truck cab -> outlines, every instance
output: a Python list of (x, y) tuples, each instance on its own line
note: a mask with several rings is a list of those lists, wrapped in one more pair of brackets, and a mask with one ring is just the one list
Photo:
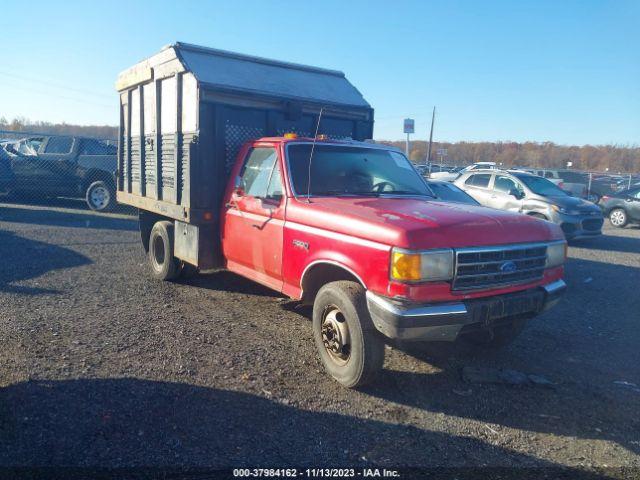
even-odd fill
[(357, 387), (373, 380), (382, 367), (386, 341), (455, 341), (460, 338), (497, 347), (513, 339), (529, 319), (556, 303), (566, 287), (562, 279), (567, 244), (558, 226), (519, 214), (437, 199), (424, 179), (400, 150), (368, 141), (373, 133), (373, 110), (342, 73), (178, 43), (121, 73), (116, 86), (120, 93), (121, 134), (118, 155), (118, 201), (139, 208), (141, 238), (153, 277), (167, 281), (197, 270), (227, 269), (313, 307), (312, 322), (314, 341), (327, 372), (345, 387)]
[(566, 245), (561, 230), (554, 225), (522, 215), (474, 206), (439, 201), (402, 152), (391, 148), (362, 142), (341, 142), (291, 137), (287, 138), (263, 138), (246, 144), (241, 150), (226, 191), (222, 211), (221, 245), (226, 268), (312, 306), (314, 335), (325, 366), (334, 377), (349, 387), (367, 382), (381, 367), (385, 340), (422, 341), (454, 341), (460, 338), (497, 346), (512, 340), (528, 320), (557, 301), (565, 287), (562, 279)]

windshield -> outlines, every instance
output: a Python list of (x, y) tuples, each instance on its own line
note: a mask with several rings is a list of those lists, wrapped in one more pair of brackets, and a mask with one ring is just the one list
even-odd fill
[(567, 194), (553, 183), (546, 179), (538, 176), (528, 175), (515, 175), (520, 180), (535, 194), (543, 196), (566, 196)]
[(480, 205), (478, 202), (465, 192), (451, 183), (445, 182), (429, 182), (429, 186), (438, 199), (449, 202), (466, 203), (464, 204)]
[[(387, 195), (424, 195), (433, 197), (433, 194), (405, 156), (398, 152), (373, 148), (332, 145), (315, 145), (311, 167), (310, 194), (315, 196), (348, 195), (364, 195), (368, 196)], [(309, 175), (309, 162), (312, 144), (290, 144), (287, 149), (290, 173), (294, 193), (298, 195), (307, 195)]]

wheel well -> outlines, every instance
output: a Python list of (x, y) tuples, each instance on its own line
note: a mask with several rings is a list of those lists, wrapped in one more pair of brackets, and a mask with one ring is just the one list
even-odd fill
[(82, 188), (83, 194), (87, 189), (93, 182), (99, 181), (103, 181), (113, 188), (115, 189), (115, 180), (113, 175), (106, 171), (97, 169), (87, 171), (84, 177), (82, 184)]
[(331, 263), (317, 263), (308, 269), (303, 275), (301, 286), (303, 291), (302, 298), (302, 303), (307, 304), (312, 304), (318, 292), (322, 286), (330, 282), (342, 280), (349, 280), (360, 284), (366, 288), (362, 281), (353, 273), (348, 270), (344, 267)]
[(144, 249), (148, 254), (149, 246), (150, 234), (153, 227), (158, 221), (168, 220), (174, 222), (171, 219), (149, 212), (143, 210), (139, 210), (139, 227), (141, 238), (142, 244)]

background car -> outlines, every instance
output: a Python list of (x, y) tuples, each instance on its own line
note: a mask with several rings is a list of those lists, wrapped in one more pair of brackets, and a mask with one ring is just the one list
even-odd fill
[(9, 189), (12, 184), (14, 180), (14, 176), (11, 167), (10, 158), (2, 148), (0, 148), (0, 193), (5, 193)]
[(505, 171), (486, 170), (463, 173), (454, 183), (470, 195), (482, 205), (498, 209), (519, 212), (556, 223), (560, 226), (568, 240), (583, 237), (600, 235), (603, 222), (602, 212), (598, 206), (588, 201), (570, 196), (547, 179), (524, 172), (512, 173)]
[(447, 202), (461, 203), (479, 206), (481, 204), (474, 199), (474, 198), (452, 183), (444, 181), (428, 180), (427, 183), (438, 199)]
[(8, 191), (18, 196), (58, 196), (83, 197), (92, 210), (107, 210), (115, 205), (115, 179), (117, 147), (96, 139), (68, 136), (33, 136), (10, 142), (6, 142), (1, 146), (3, 158), (8, 162), (12, 176)]
[(479, 170), (496, 169), (496, 162), (477, 162), (473, 164), (463, 168), (461, 170), (451, 171), (432, 172), (430, 178), (436, 180), (453, 181), (460, 175), (466, 172)]
[(621, 191), (609, 196), (603, 196), (600, 202), (600, 205), (604, 213), (609, 219), (612, 226), (622, 228), (631, 223), (640, 223), (640, 187), (636, 187), (631, 189)]

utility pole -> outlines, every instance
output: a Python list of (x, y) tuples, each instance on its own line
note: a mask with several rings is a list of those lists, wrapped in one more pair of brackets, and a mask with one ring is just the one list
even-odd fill
[(428, 148), (426, 159), (426, 164), (430, 164), (432, 162), (430, 162), (432, 146), (433, 133), (435, 116), (436, 107), (434, 106), (433, 108), (431, 126), (430, 130), (430, 134)]

